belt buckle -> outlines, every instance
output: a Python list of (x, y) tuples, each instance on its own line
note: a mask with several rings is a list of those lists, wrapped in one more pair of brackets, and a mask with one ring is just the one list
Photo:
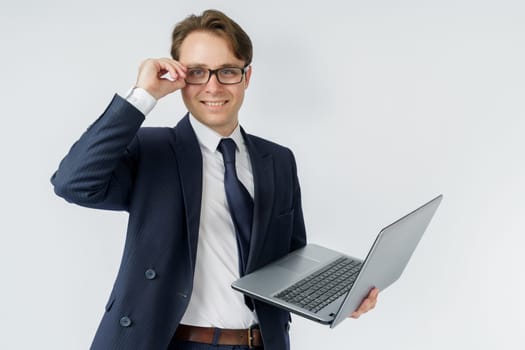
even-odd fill
[(247, 329), (248, 333), (248, 348), (252, 349), (253, 347), (253, 340), (254, 340), (253, 336), (253, 332), (251, 327)]

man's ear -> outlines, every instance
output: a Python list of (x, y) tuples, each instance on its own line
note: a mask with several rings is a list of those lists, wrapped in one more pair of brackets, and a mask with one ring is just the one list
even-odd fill
[(252, 72), (252, 67), (251, 65), (247, 67), (245, 74), (244, 85), (245, 89), (247, 89), (249, 85), (250, 80)]

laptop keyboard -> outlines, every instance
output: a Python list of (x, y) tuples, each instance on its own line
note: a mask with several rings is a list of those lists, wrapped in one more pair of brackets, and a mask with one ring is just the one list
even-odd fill
[(361, 268), (362, 263), (346, 257), (341, 257), (322, 269), (317, 271), (277, 294), (274, 297), (295, 305), (306, 309), (312, 312), (317, 312), (350, 290)]

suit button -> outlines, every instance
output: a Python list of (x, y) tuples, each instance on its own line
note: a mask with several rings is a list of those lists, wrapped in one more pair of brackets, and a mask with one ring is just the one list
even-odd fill
[(120, 325), (123, 327), (127, 327), (131, 326), (132, 323), (130, 318), (126, 316), (125, 316), (120, 319)]
[(156, 278), (156, 274), (155, 270), (151, 269), (149, 269), (145, 271), (145, 275), (146, 279), (151, 280), (152, 280)]

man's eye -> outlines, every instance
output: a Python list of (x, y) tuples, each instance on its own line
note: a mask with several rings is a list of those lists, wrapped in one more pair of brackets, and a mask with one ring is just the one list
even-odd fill
[(239, 72), (235, 69), (229, 68), (225, 68), (220, 71), (221, 75), (226, 76), (233, 76), (238, 74)]
[(192, 77), (202, 77), (205, 73), (206, 72), (202, 69), (192, 69), (188, 71), (188, 75)]

